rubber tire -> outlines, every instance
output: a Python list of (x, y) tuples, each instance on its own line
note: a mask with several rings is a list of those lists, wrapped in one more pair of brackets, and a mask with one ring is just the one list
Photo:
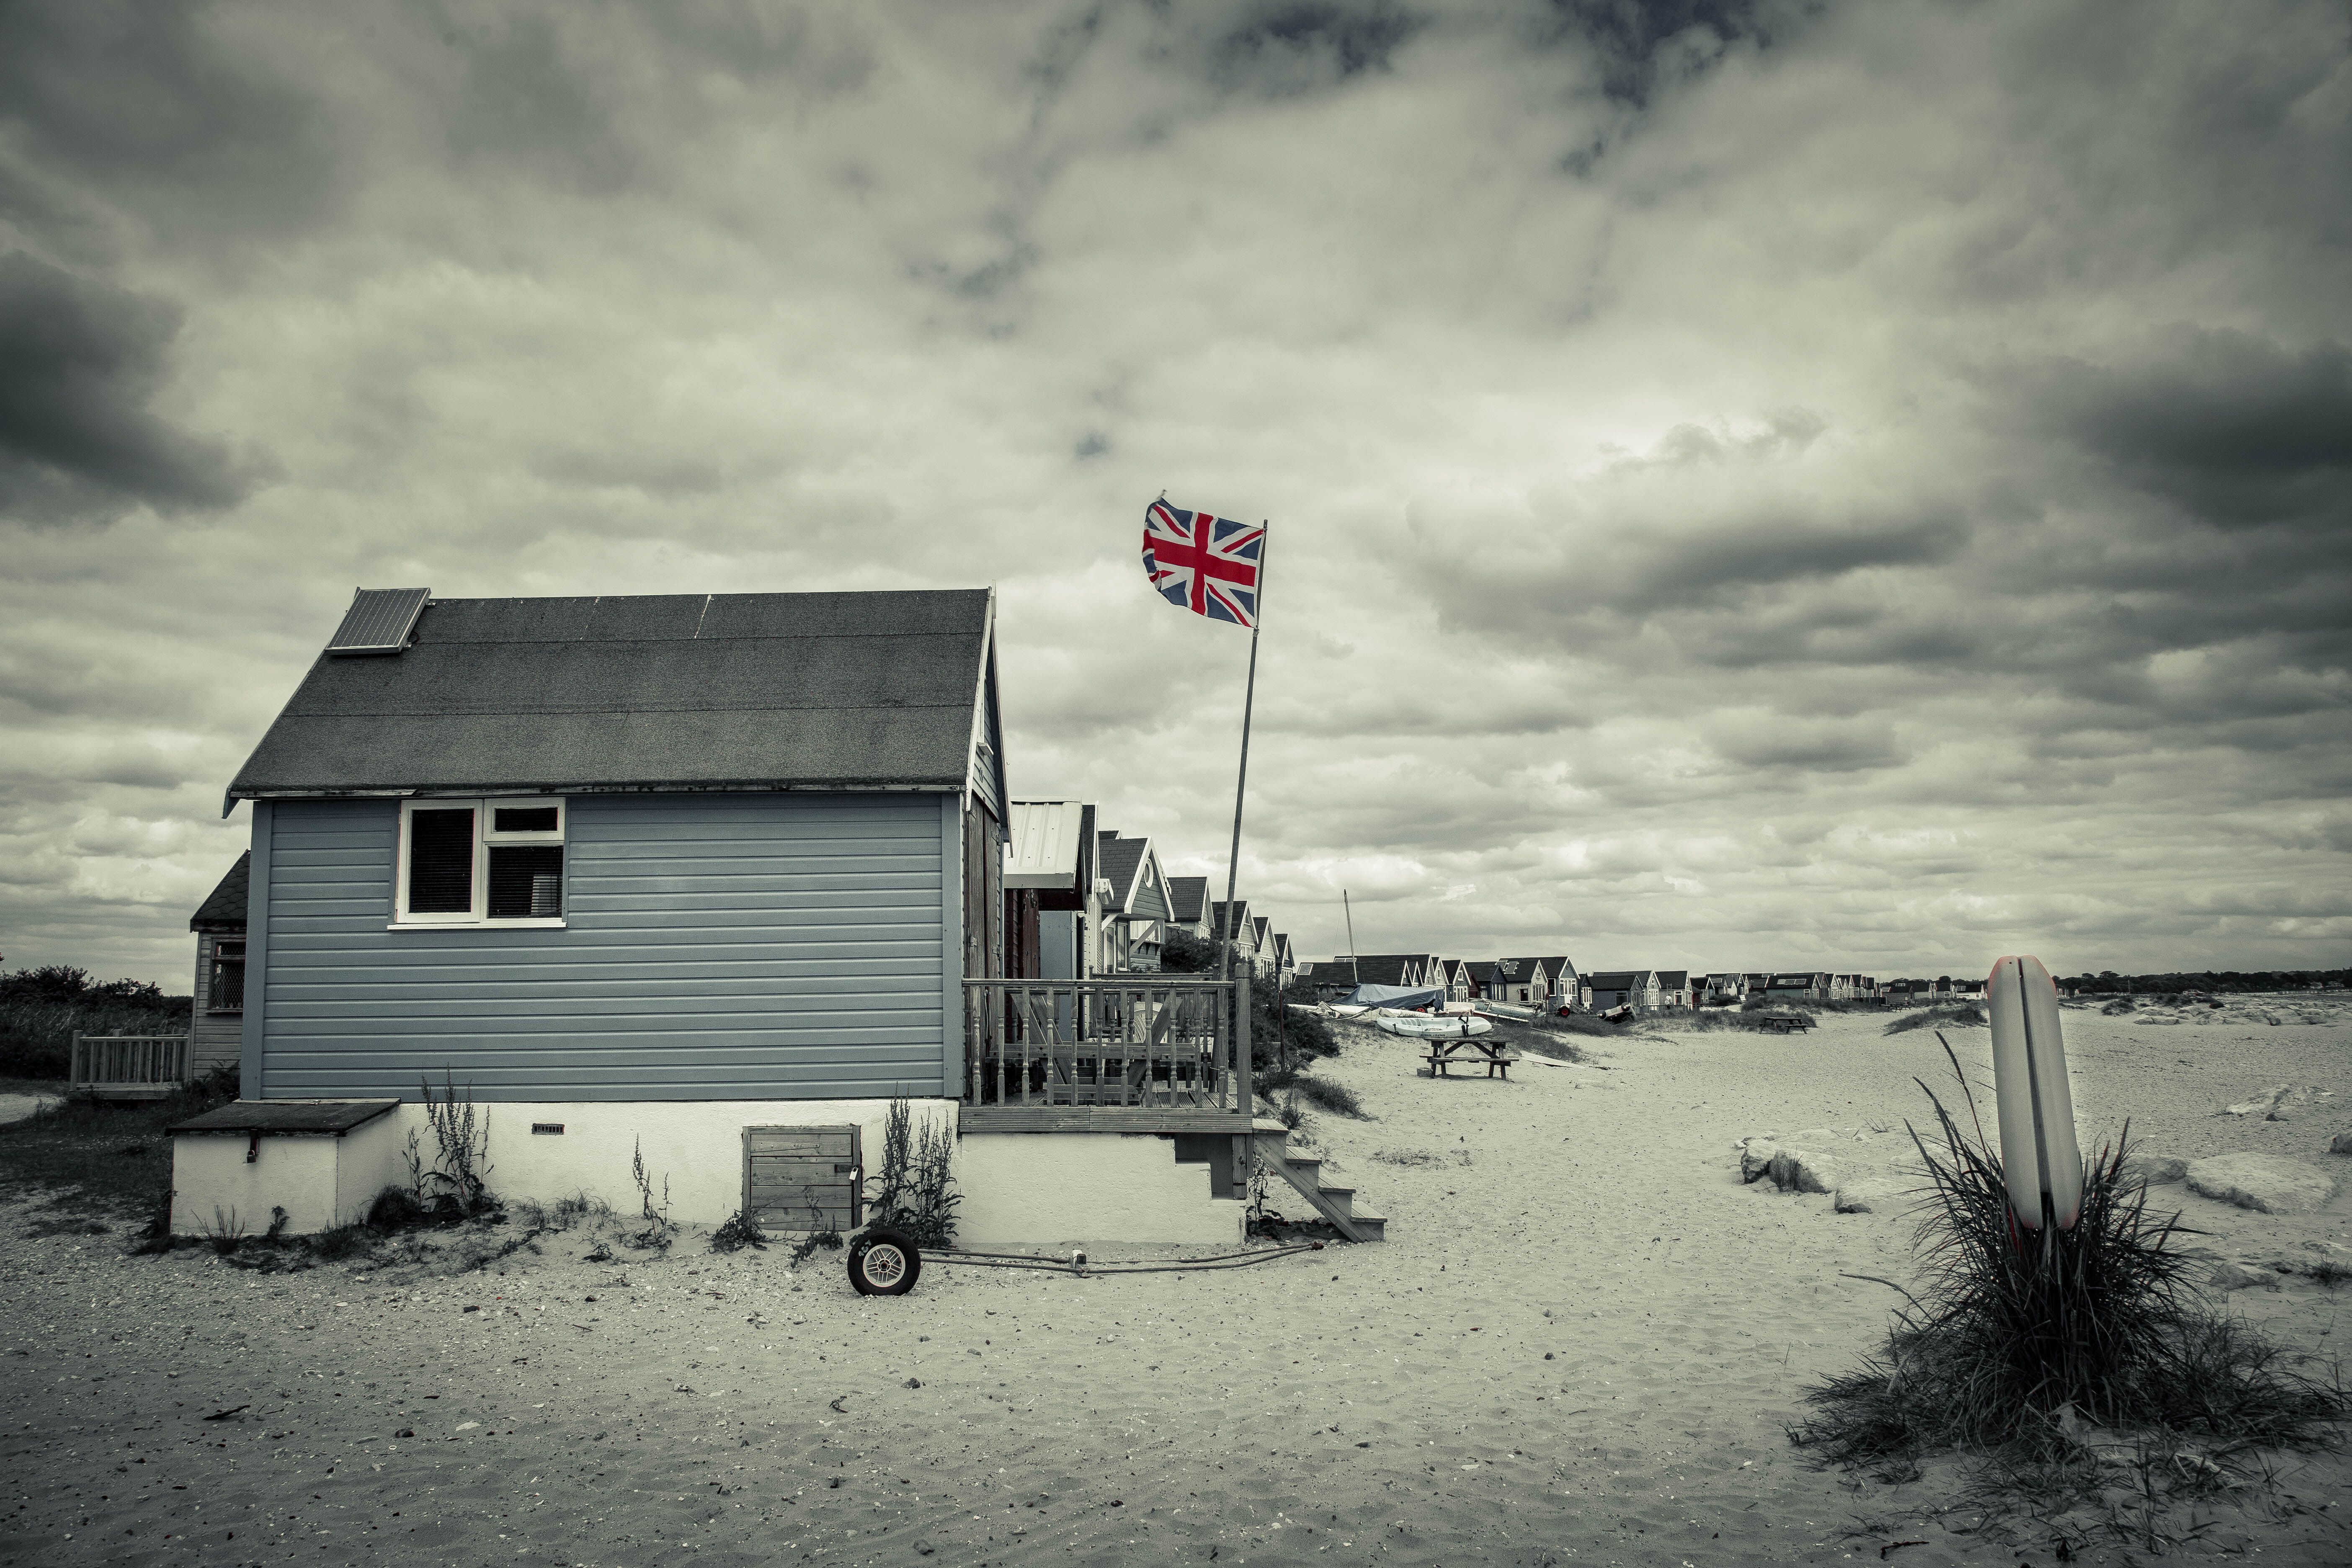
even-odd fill
[[(901, 1295), (912, 1290), (921, 1272), (921, 1256), (915, 1243), (902, 1232), (887, 1227), (872, 1227), (859, 1235), (850, 1244), (846, 1252), (846, 1265), (852, 1287), (861, 1295)], [(879, 1278), (870, 1277), (866, 1261), (879, 1247), (884, 1256), (877, 1260)], [(891, 1273), (889, 1267), (893, 1250), (903, 1267)]]

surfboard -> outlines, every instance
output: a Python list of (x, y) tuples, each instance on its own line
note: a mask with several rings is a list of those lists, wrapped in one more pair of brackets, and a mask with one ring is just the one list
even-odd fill
[(2037, 1230), (2042, 1226), (2045, 1193), (2060, 1229), (2071, 1229), (2079, 1215), (2083, 1192), (2083, 1165), (2076, 1135), (2056, 989), (2048, 971), (2036, 957), (2004, 956), (1996, 962), (1987, 982), (1997, 1112), (2004, 1177), (2012, 1210), (2021, 1226)]

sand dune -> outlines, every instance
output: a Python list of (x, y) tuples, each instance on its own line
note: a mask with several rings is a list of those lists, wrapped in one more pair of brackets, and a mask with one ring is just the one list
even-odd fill
[[(1924, 1539), (1892, 1560), (1921, 1564), (2050, 1560), (1969, 1532), (1947, 1466), (1897, 1489), (1813, 1470), (1784, 1437), (1807, 1383), (1854, 1362), (1882, 1330), (1891, 1293), (1840, 1272), (1906, 1276), (1907, 1220), (1739, 1183), (1734, 1139), (1819, 1127), (1897, 1131), (1946, 1068), (1931, 1032), (1882, 1037), (1878, 1019), (1834, 1016), (1811, 1036), (1656, 1035), (1603, 1044), (1609, 1068), (1522, 1067), (1509, 1082), (1416, 1077), (1417, 1043), (1352, 1031), (1345, 1058), (1320, 1069), (1358, 1090), (1375, 1121), (1318, 1117), (1310, 1129), (1394, 1238), (1228, 1273), (1086, 1279), (934, 1267), (910, 1298), (870, 1301), (851, 1293), (835, 1254), (793, 1270), (782, 1251), (712, 1258), (690, 1237), (671, 1257), (590, 1265), (576, 1234), (483, 1276), (409, 1281), (339, 1268), (255, 1277), (198, 1252), (126, 1259), (116, 1238), (24, 1239), (19, 1217), (0, 1242), (7, 1474), (0, 1563), (335, 1562), (637, 1563), (685, 1547), (702, 1562), (1727, 1563), (1873, 1560), (1888, 1541)], [(2151, 1149), (2185, 1157), (2256, 1149), (2327, 1164), (2330, 1135), (2352, 1129), (2345, 1026), (2272, 1026), (2232, 1008), (2194, 1030), (2067, 1013), (2086, 1146), (2129, 1116)], [(2347, 1562), (2347, 1462), (2288, 1458), (2281, 1488), (2303, 1511), (2225, 1512), (2189, 1560), (2261, 1550), (2269, 1563)], [(2311, 1243), (2350, 1245), (2346, 1197), (2312, 1215), (2265, 1217), (2171, 1187), (2162, 1189), (2227, 1257), (2254, 1261)], [(2298, 1279), (2230, 1299), (2298, 1349), (2329, 1347), (2339, 1300)], [(2305, 1090), (2281, 1122), (2215, 1113), (2284, 1082)], [(1984, 1031), (1953, 1037), (1972, 1068), (1985, 1071)]]

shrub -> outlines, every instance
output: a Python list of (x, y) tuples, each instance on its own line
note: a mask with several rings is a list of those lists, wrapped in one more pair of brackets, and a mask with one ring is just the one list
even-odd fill
[(1344, 1085), (1302, 1073), (1295, 1076), (1290, 1086), (1293, 1095), (1302, 1096), (1311, 1103), (1327, 1111), (1357, 1119), (1369, 1119), (1357, 1095)]
[(756, 1221), (744, 1211), (739, 1210), (712, 1233), (709, 1248), (714, 1252), (730, 1253), (748, 1247), (763, 1250), (768, 1238)]
[(610, 1205), (603, 1198), (588, 1194), (583, 1190), (558, 1201), (546, 1216), (546, 1227), (557, 1231), (566, 1231), (588, 1221), (609, 1218), (613, 1213)]
[(1989, 1021), (1986, 1015), (1973, 1004), (1935, 1005), (1908, 1013), (1889, 1021), (1882, 1032), (1886, 1035), (1943, 1026), (1985, 1026)]
[(951, 1245), (956, 1226), (954, 1212), (961, 1201), (952, 1178), (953, 1133), (940, 1118), (928, 1119), (919, 1135), (914, 1131), (909, 1101), (900, 1097), (891, 1100), (886, 1117), (884, 1147), (878, 1194), (868, 1208), (868, 1223), (900, 1229), (919, 1246), (943, 1247)]
[(152, 984), (126, 979), (97, 983), (85, 970), (67, 965), (50, 965), (0, 975), (0, 1076), (58, 1079), (68, 1076), (72, 1035), (145, 1035), (184, 1034), (189, 1026), (193, 998), (166, 995)]
[(669, 1183), (666, 1173), (662, 1176), (660, 1203), (656, 1204), (651, 1177), (642, 1159), (641, 1138), (633, 1144), (633, 1178), (641, 1194), (642, 1228), (627, 1239), (630, 1246), (641, 1250), (667, 1250), (674, 1239), (676, 1227), (669, 1217)]
[(2026, 1231), (2012, 1221), (1998, 1153), (1987, 1140), (1956, 1055), (1945, 1045), (1975, 1132), (1968, 1133), (1930, 1089), (1938, 1134), (1935, 1145), (1912, 1131), (1928, 1179), (1929, 1206), (1914, 1242), (1924, 1279), (1876, 1357), (1807, 1394), (1818, 1414), (1790, 1435), (1835, 1464), (1881, 1464), (1938, 1449), (1973, 1450), (2041, 1465), (2066, 1460), (2075, 1419), (2270, 1445), (2310, 1442), (2348, 1409), (2343, 1394), (2283, 1369), (2278, 1352), (2252, 1329), (2200, 1310), (2183, 1289), (2191, 1257), (2174, 1245), (2190, 1231), (2147, 1215), (2145, 1184), (2123, 1177), (2130, 1129), (2085, 1164), (2084, 1202), (2074, 1228)]
[(389, 1233), (414, 1227), (424, 1222), (427, 1215), (426, 1205), (411, 1191), (388, 1185), (371, 1202), (364, 1222), (374, 1230)]
[(437, 1100), (427, 1078), (420, 1079), (423, 1104), (439, 1152), (439, 1165), (428, 1170), (420, 1167), (413, 1135), (407, 1160), (419, 1197), (430, 1195), (450, 1198), (462, 1215), (474, 1215), (490, 1207), (486, 1180), (492, 1168), (488, 1159), (489, 1133), (487, 1115), (478, 1118), (469, 1087), (461, 1096), (445, 1068), (445, 1089)]

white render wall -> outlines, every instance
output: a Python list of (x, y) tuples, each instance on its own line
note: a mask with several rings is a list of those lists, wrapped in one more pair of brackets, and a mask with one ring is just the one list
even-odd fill
[[(576, 1194), (602, 1199), (625, 1217), (640, 1212), (631, 1155), (640, 1147), (658, 1200), (667, 1179), (670, 1218), (678, 1223), (716, 1226), (741, 1205), (743, 1129), (753, 1126), (858, 1126), (867, 1198), (877, 1190), (887, 1100), (840, 1100), (478, 1103), (489, 1129), (488, 1186), (500, 1197), (550, 1205)], [(972, 1133), (959, 1140), (953, 1167), (959, 1193), (958, 1240), (971, 1246), (1108, 1241), (1224, 1245), (1242, 1239), (1244, 1205), (1213, 1194), (1208, 1164), (1177, 1164), (1172, 1140), (1156, 1136), (1090, 1133)], [(246, 1164), (247, 1134), (185, 1134), (175, 1139), (173, 1229), (196, 1235), (231, 1209), (254, 1235), (267, 1229), (273, 1205), (288, 1209), (289, 1234), (310, 1234), (356, 1219), (382, 1188), (408, 1181), (403, 1152), (412, 1131), (428, 1165), (438, 1163), (436, 1142), (422, 1105), (409, 1102), (341, 1137), (265, 1134), (257, 1163)], [(955, 1125), (955, 1101), (912, 1100), (918, 1138), (927, 1123)], [(562, 1134), (533, 1134), (533, 1123), (561, 1123)]]
[(256, 1160), (248, 1163), (249, 1133), (183, 1134), (174, 1138), (173, 1232), (194, 1236), (217, 1229), (233, 1217), (247, 1234), (261, 1236), (271, 1225), (273, 1206), (288, 1213), (287, 1234), (308, 1235), (357, 1220), (383, 1186), (405, 1180), (401, 1110), (394, 1110), (339, 1136), (317, 1133), (262, 1135)]
[(1210, 1165), (1176, 1163), (1173, 1141), (1150, 1134), (1076, 1133), (968, 1133), (959, 1142), (955, 1171), (962, 1200), (958, 1210), (958, 1241), (966, 1245), (1034, 1245), (1098, 1241), (1230, 1246), (1244, 1239), (1244, 1203), (1213, 1196)]

